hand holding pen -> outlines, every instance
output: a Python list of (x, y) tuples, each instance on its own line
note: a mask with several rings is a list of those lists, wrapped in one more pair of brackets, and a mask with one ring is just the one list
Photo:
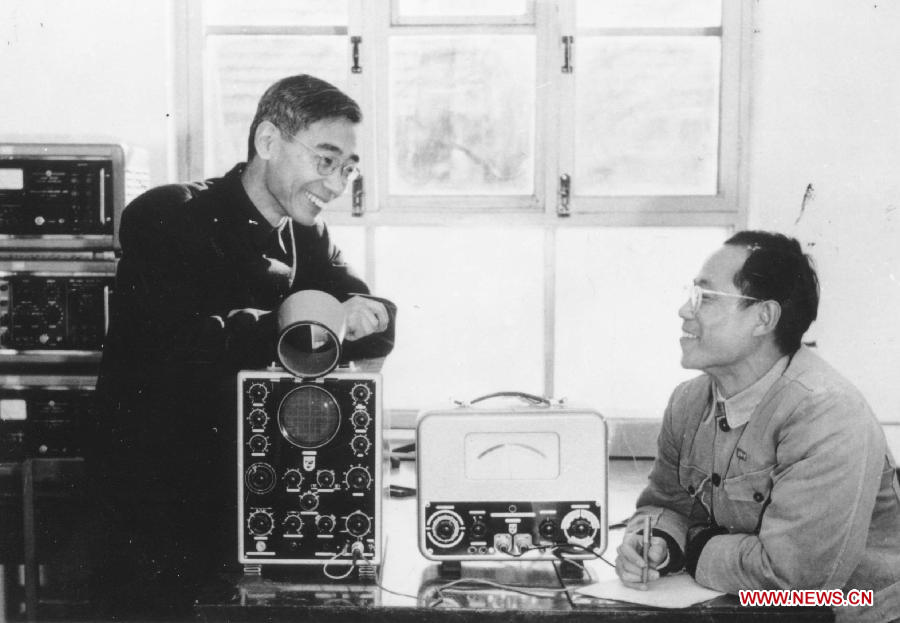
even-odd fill
[(616, 571), (621, 580), (630, 587), (646, 591), (649, 583), (659, 579), (660, 575), (656, 569), (665, 562), (668, 556), (668, 547), (665, 540), (661, 537), (652, 535), (651, 518), (648, 514), (641, 518), (639, 530), (626, 534), (621, 545), (617, 548)]

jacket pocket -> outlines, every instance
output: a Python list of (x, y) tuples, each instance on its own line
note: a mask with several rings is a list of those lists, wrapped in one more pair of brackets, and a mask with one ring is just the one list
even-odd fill
[(758, 532), (765, 509), (769, 502), (772, 488), (772, 473), (775, 466), (770, 466), (760, 470), (727, 478), (723, 482), (725, 503), (729, 512), (728, 523), (727, 527), (731, 530), (754, 533)]

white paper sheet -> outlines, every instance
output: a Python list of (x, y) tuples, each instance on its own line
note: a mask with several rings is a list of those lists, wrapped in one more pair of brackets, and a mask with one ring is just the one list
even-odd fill
[(725, 593), (703, 587), (687, 574), (676, 574), (663, 577), (656, 581), (648, 583), (647, 591), (626, 587), (618, 578), (603, 580), (577, 589), (573, 592), (593, 597), (622, 601), (664, 608), (682, 608), (714, 598)]

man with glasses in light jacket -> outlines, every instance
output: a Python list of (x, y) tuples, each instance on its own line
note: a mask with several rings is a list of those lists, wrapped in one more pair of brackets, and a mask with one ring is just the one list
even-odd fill
[(654, 466), (617, 554), (616, 570), (623, 582), (640, 588), (644, 565), (641, 538), (643, 517), (650, 515), (652, 528), (647, 576), (650, 581), (683, 569), (704, 586), (734, 594), (747, 589), (858, 589), (875, 591), (872, 607), (837, 607), (838, 620), (888, 621), (900, 618), (900, 484), (882, 429), (860, 392), (800, 340), (817, 315), (820, 288), (815, 270), (795, 239), (769, 232), (745, 231), (735, 234), (705, 262), (679, 312), (682, 322), (682, 367), (704, 371), (703, 375), (676, 387), (665, 413)]

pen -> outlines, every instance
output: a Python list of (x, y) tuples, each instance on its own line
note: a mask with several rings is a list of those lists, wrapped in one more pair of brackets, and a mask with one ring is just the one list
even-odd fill
[(643, 566), (642, 571), (642, 583), (646, 584), (648, 580), (649, 562), (648, 556), (650, 547), (650, 538), (651, 534), (650, 519), (650, 515), (645, 515), (643, 519), (644, 527), (643, 526), (642, 545)]

